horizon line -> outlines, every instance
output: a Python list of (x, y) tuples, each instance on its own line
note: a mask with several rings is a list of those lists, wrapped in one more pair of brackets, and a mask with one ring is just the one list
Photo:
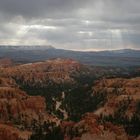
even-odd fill
[(44, 46), (48, 47), (52, 47), (52, 49), (56, 49), (65, 50), (71, 51), (84, 52), (95, 52), (110, 51), (114, 51), (125, 50), (129, 50), (140, 51), (140, 49), (134, 48), (128, 47), (130, 48), (124, 48), (110, 49), (98, 49), (100, 50), (96, 49), (70, 49), (66, 48), (68, 49), (62, 48), (58, 47), (60, 48), (55, 47), (52, 45), (6, 45), (0, 44), (0, 47), (5, 47), (3, 46), (8, 47), (34, 47), (32, 46), (37, 47), (46, 47)]

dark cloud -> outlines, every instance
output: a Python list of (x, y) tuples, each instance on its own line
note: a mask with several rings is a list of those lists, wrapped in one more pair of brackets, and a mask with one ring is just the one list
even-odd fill
[(16, 45), (25, 44), (38, 44), (42, 45), (47, 44), (52, 44), (58, 47), (68, 49), (104, 49), (131, 48), (135, 48), (139, 49), (140, 27), (140, 0), (2, 0), (0, 2), (0, 44), (18, 44)]
[(78, 5), (84, 5), (86, 2), (84, 0), (80, 0), (80, 2), (79, 4), (79, 0), (5, 0), (0, 2), (0, 7), (1, 11), (2, 11), (12, 16), (20, 15), (24, 17), (34, 18), (39, 17), (50, 17), (55, 16), (53, 17), (61, 16), (66, 14), (67, 15), (71, 15), (74, 10), (76, 10)]

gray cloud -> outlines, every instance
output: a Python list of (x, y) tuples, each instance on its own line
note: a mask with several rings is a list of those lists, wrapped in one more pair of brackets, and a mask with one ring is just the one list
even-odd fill
[(3, 0), (5, 1), (0, 0), (0, 44), (23, 45), (35, 45), (35, 44), (39, 45), (50, 44), (55, 45), (55, 47), (67, 49), (87, 49), (91, 50), (108, 49), (133, 48), (139, 49), (140, 39), (140, 1), (138, 0), (74, 0)]

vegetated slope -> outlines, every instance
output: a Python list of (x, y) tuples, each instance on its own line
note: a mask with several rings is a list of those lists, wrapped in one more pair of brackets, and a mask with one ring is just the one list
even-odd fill
[(103, 104), (104, 105), (99, 105), (98, 109), (95, 112), (96, 115), (100, 116), (103, 121), (109, 121), (114, 123), (115, 124), (119, 124), (123, 125), (127, 132), (132, 135), (139, 135), (140, 133), (140, 88), (140, 77), (138, 77), (136, 78), (126, 79), (122, 78), (108, 79), (104, 79), (96, 82), (93, 88), (93, 96), (100, 94), (104, 97)]
[(62, 131), (64, 134), (64, 140), (110, 140), (108, 139), (115, 140), (129, 140), (129, 139), (133, 140), (136, 138), (128, 136), (123, 127), (115, 125), (109, 122), (101, 123), (100, 118), (93, 113), (86, 113), (81, 119), (80, 121), (76, 123), (74, 122), (62, 122), (61, 127)]
[[(94, 95), (102, 92), (106, 97), (106, 101), (107, 101), (106, 105), (104, 107), (105, 109), (102, 109), (103, 112), (100, 113), (102, 113), (104, 112), (104, 115), (112, 114), (112, 116), (114, 112), (118, 107), (119, 102), (127, 101), (127, 99), (130, 103), (128, 104), (131, 106), (133, 105), (129, 104), (133, 102), (131, 101), (139, 101), (140, 99), (140, 79), (139, 77), (135, 78), (127, 79), (121, 78), (105, 79), (97, 81), (96, 82), (93, 88)], [(124, 115), (127, 115), (130, 117), (132, 112), (133, 114), (134, 110), (128, 110), (131, 112), (126, 112), (126, 114), (124, 112)], [(106, 109), (106, 108), (107, 107), (111, 107), (110, 109)], [(132, 109), (130, 108), (128, 107), (128, 109)]]
[[(99, 80), (95, 82), (93, 87), (92, 90), (88, 90), (84, 91), (85, 95), (87, 95), (83, 97), (87, 100), (86, 104), (78, 104), (81, 106), (72, 106), (74, 110), (79, 107), (80, 108), (85, 109), (85, 105), (89, 106), (89, 104), (93, 107), (91, 111), (89, 108), (89, 112), (84, 114), (81, 118), (77, 120), (77, 122), (69, 120), (65, 121), (62, 121), (60, 125), (61, 129), (61, 133), (62, 132), (64, 136), (63, 140), (94, 140), (92, 139), (99, 140), (109, 140), (107, 139), (116, 140), (139, 140), (140, 130), (140, 111), (139, 106), (140, 98), (139, 100), (140, 89), (139, 84), (140, 86), (140, 79), (138, 76), (137, 78), (133, 78), (129, 79), (121, 78), (105, 79)], [(90, 102), (88, 99), (89, 96), (90, 98), (94, 102)], [(78, 99), (77, 97), (75, 101), (80, 102)], [(74, 112), (78, 115), (79, 112)], [(34, 140), (34, 134), (32, 138)], [(76, 92), (72, 95), (76, 94)], [(79, 100), (81, 100), (80, 96)], [(72, 101), (71, 99), (70, 97), (70, 101)], [(44, 134), (40, 134), (43, 135), (44, 137)], [(85, 93), (88, 92), (88, 94)]]
[(27, 95), (24, 91), (20, 90), (15, 83), (14, 80), (4, 78), (0, 78), (0, 139), (3, 140), (28, 140), (32, 133), (39, 129), (44, 125), (49, 125), (52, 123), (56, 124), (59, 123), (58, 119), (50, 115), (46, 112), (46, 105), (45, 98), (44, 98), (40, 96), (31, 96)]
[[(116, 140), (124, 140), (122, 139), (129, 140), (137, 140), (139, 139), (140, 131), (140, 77), (136, 77), (138, 78), (129, 78), (131, 79), (122, 78), (102, 79), (95, 82), (93, 87), (91, 91), (90, 92), (89, 90), (87, 95), (85, 90), (86, 97), (85, 95), (83, 98), (88, 99), (87, 96), (90, 96), (90, 99), (92, 99), (92, 102), (89, 102), (90, 100), (85, 104), (81, 105), (80, 108), (85, 108), (85, 106), (89, 106), (89, 104), (94, 105), (94, 107), (92, 106), (93, 111), (92, 112), (89, 108), (89, 113), (85, 113), (78, 122), (69, 121), (65, 121), (61, 123), (61, 128), (64, 134), (64, 139), (67, 140), (67, 139), (74, 140), (94, 140), (92, 139), (99, 140), (109, 140), (107, 139)], [(78, 114), (80, 112), (77, 112), (77, 116)], [(73, 106), (73, 108), (75, 107), (77, 106)], [(78, 98), (77, 101), (78, 103)]]

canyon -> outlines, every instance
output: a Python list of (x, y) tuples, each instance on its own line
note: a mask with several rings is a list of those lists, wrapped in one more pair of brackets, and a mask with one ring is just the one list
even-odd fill
[(139, 140), (140, 130), (139, 126), (140, 122), (140, 72), (138, 67), (131, 68), (111, 67), (101, 67), (85, 65), (73, 59), (64, 59), (60, 58), (47, 60), (38, 62), (26, 63), (14, 63), (12, 60), (3, 58), (0, 62), (0, 135), (0, 139), (3, 140), (14, 140), (77, 140), (107, 140), (108, 138), (112, 140)]

